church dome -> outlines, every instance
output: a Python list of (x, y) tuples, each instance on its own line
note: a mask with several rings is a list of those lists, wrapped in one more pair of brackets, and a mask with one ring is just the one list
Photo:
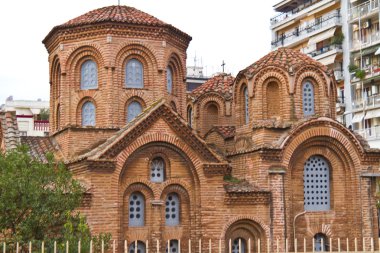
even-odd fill
[(216, 75), (197, 88), (192, 91), (190, 96), (196, 98), (206, 93), (217, 93), (223, 96), (224, 97), (228, 98), (233, 95), (232, 94), (232, 90), (234, 81), (234, 77), (228, 74), (223, 73), (221, 74)]
[(288, 72), (295, 72), (302, 67), (309, 65), (315, 66), (324, 72), (329, 74), (329, 71), (327, 67), (303, 53), (298, 50), (295, 50), (287, 48), (280, 48), (276, 50), (269, 53), (257, 61), (246, 68), (240, 71), (237, 77), (237, 79), (241, 77), (242, 74), (253, 76), (257, 73), (262, 69), (268, 67), (277, 67), (282, 69)]

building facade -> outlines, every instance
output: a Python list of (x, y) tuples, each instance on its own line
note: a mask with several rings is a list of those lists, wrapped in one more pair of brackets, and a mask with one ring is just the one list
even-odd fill
[[(378, 237), (376, 182), (380, 153), (368, 146), (365, 140), (335, 120), (336, 112), (337, 85), (333, 71), (296, 50), (281, 48), (270, 53), (243, 70), (235, 77), (225, 74), (217, 75), (186, 95), (186, 50), (191, 37), (170, 25), (134, 8), (125, 6), (110, 6), (92, 11), (53, 28), (44, 40), (49, 55), (51, 86), (50, 115), (50, 136), (40, 138), (48, 141), (50, 150), (55, 152), (57, 158), (62, 159), (86, 188), (86, 200), (80, 209), (87, 217), (92, 233), (109, 232), (117, 243), (117, 252), (123, 252), (125, 239), (131, 252), (136, 244), (140, 252), (157, 247), (156, 241), (165, 242), (158, 245), (159, 251), (178, 252), (181, 244), (181, 252), (207, 250), (209, 245), (194, 243), (188, 246), (187, 241), (210, 240), (213, 248), (218, 248), (219, 239), (224, 253), (232, 246), (234, 252), (257, 251), (259, 238), (261, 248), (275, 249), (275, 240), (280, 238), (279, 250), (285, 250), (285, 238), (316, 239), (319, 246), (329, 238)], [(40, 159), (41, 144), (26, 140), (34, 154)], [(8, 140), (9, 127), (2, 122), (0, 144)], [(308, 244), (308, 251), (319, 249)], [(301, 243), (296, 250), (303, 250)]]

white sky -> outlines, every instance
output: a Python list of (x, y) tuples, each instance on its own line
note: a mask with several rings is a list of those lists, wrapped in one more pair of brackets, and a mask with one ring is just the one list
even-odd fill
[[(193, 37), (188, 50), (188, 65), (193, 65), (195, 52), (200, 65), (201, 58), (207, 75), (220, 71), (222, 60), (226, 62), (225, 70), (235, 75), (242, 69), (251, 64), (270, 51), (271, 34), (269, 28), (269, 19), (275, 14), (271, 7), (280, 0), (138, 0), (120, 0), (122, 4), (131, 6), (150, 14), (165, 22), (171, 24)], [(49, 100), (48, 54), (42, 42), (44, 38), (53, 27), (94, 9), (110, 5), (116, 5), (118, 0), (1, 0), (0, 7), (0, 26), (1, 30), (0, 45), (0, 104), (4, 103), (6, 98), (11, 95), (17, 100), (21, 99), (34, 100), (41, 98), (45, 100)]]

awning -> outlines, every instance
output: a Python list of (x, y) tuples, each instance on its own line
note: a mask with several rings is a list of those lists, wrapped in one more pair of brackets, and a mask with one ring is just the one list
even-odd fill
[(30, 109), (34, 116), (35, 115), (40, 114), (41, 109), (36, 108), (32, 108)]
[(30, 109), (24, 108), (17, 108), (16, 111), (16, 115), (33, 115)]
[(364, 119), (368, 119), (380, 117), (380, 110), (370, 110), (372, 111), (368, 111), (365, 116)]
[(367, 48), (362, 50), (362, 55), (366, 55), (371, 54), (377, 51), (378, 50), (378, 46), (374, 46), (374, 47)]
[(380, 46), (375, 53), (375, 55), (379, 55), (380, 53)]
[(335, 54), (333, 55), (329, 55), (331, 56), (325, 57), (324, 58), (317, 60), (324, 65), (326, 65), (326, 66), (334, 63), (335, 61), (335, 59), (337, 55)]
[(364, 117), (364, 113), (360, 112), (362, 113), (355, 113), (355, 114), (352, 120), (352, 123), (358, 123), (362, 121)]
[(308, 44), (308, 46), (313, 45), (319, 42), (329, 38), (333, 36), (335, 32), (336, 28), (332, 28), (324, 32), (310, 38)]

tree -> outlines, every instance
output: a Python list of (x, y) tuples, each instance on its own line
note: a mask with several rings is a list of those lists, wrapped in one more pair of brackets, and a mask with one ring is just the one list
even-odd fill
[(52, 154), (46, 154), (48, 163), (42, 163), (33, 159), (28, 153), (28, 148), (25, 146), (20, 146), (16, 149), (5, 153), (0, 153), (0, 228), (1, 236), (7, 242), (19, 242), (24, 243), (30, 241), (40, 241), (44, 240), (48, 243), (56, 240), (60, 243), (66, 240), (73, 241), (75, 236), (78, 236), (77, 240), (84, 238), (86, 242), (92, 239), (105, 239), (109, 241), (111, 235), (105, 234), (98, 237), (91, 237), (85, 218), (73, 210), (80, 206), (81, 201), (84, 190), (78, 181), (72, 178), (70, 171), (61, 163), (55, 162)]

